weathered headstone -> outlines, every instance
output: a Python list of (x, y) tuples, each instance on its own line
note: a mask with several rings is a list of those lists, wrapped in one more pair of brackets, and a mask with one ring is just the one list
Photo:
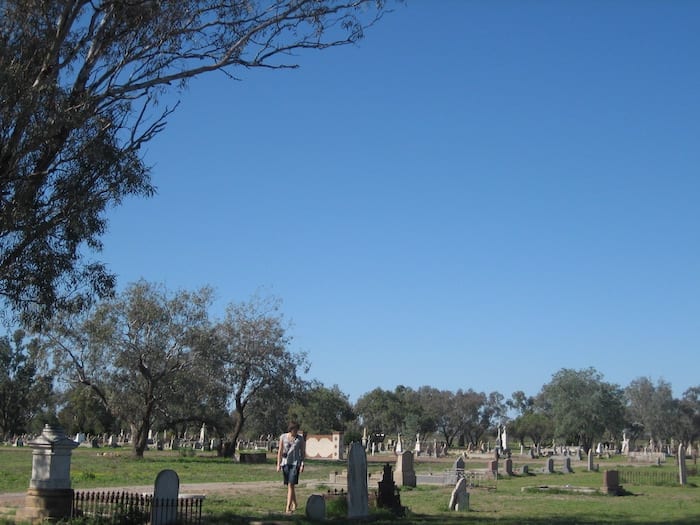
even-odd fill
[(326, 506), (324, 497), (318, 494), (311, 494), (307, 500), (305, 509), (306, 517), (312, 521), (324, 521), (326, 518)]
[(487, 468), (494, 478), (495, 480), (498, 476), (499, 462), (498, 460), (494, 460), (490, 461)]
[(413, 454), (409, 451), (404, 451), (402, 454), (398, 455), (396, 465), (395, 475), (396, 483), (401, 486), (416, 487), (416, 474), (414, 469)]
[(348, 457), (348, 476), (347, 480), (348, 490), (347, 501), (348, 499), (348, 518), (361, 518), (365, 517), (369, 514), (367, 476), (367, 462), (366, 453), (360, 442), (353, 442), (350, 446)]
[(546, 462), (545, 471), (545, 472), (549, 474), (554, 473), (554, 459), (551, 457), (549, 457)]
[(589, 449), (588, 453), (587, 464), (587, 470), (589, 471), (593, 471), (595, 470), (593, 460), (593, 449)]
[(619, 483), (619, 474), (617, 470), (605, 470), (603, 473), (603, 484), (602, 491), (608, 495), (618, 495), (621, 490)]
[(572, 473), (573, 471), (571, 465), (571, 458), (567, 456), (566, 458), (565, 456), (563, 470), (566, 473)]
[(685, 449), (682, 443), (680, 443), (678, 449), (679, 476), (679, 483), (684, 486), (687, 485), (687, 471), (686, 464)]
[(160, 471), (155, 480), (151, 518), (151, 525), (172, 525), (177, 523), (178, 497), (179, 495), (179, 478), (176, 472), (169, 469)]
[(513, 464), (512, 459), (509, 458), (505, 460), (505, 469), (506, 475), (511, 476), (513, 476)]
[(463, 511), (469, 511), (469, 495), (467, 491), (467, 484), (466, 479), (462, 477), (457, 482), (451, 494), (449, 505), (450, 510)]
[(521, 471), (522, 475), (528, 475), (529, 473), (529, 467), (528, 465), (524, 465), (521, 467)]

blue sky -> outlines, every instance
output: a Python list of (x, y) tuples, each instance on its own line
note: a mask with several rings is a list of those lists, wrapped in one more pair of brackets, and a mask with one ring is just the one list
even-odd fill
[(506, 396), (519, 389), (533, 396), (559, 369), (595, 367), (609, 381), (625, 386), (640, 376), (670, 381), (676, 395), (700, 383), (697, 354), (700, 337), (700, 31), (700, 1), (432, 1), (424, 0), (398, 5), (355, 46), (299, 55), (300, 69), (291, 71), (239, 71), (240, 82), (215, 74), (193, 81), (165, 130), (145, 152), (159, 193), (153, 199), (131, 200), (109, 213), (110, 225), (101, 257), (119, 277), (120, 286), (142, 278), (176, 289), (211, 285), (218, 291), (213, 313), (220, 316), (226, 303), (246, 301), (255, 293), (278, 296), (291, 326), (292, 350), (308, 352), (312, 376), (328, 386), (336, 384), (353, 400), (377, 387), (392, 390), (398, 385), (500, 392)]

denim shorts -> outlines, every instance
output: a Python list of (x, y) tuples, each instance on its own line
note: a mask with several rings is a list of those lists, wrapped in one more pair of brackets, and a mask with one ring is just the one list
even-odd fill
[(290, 484), (294, 485), (298, 484), (299, 478), (299, 464), (287, 464), (282, 466), (283, 478), (285, 486), (286, 485)]

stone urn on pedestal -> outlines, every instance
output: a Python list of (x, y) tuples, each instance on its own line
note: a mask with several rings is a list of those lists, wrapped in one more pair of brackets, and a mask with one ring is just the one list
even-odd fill
[(71, 487), (70, 474), (70, 467), (72, 450), (76, 448), (79, 444), (66, 436), (62, 427), (48, 424), (43, 427), (42, 434), (35, 440), (27, 444), (33, 449), (32, 458), (32, 476), (25, 500), (25, 507), (21, 518), (32, 521), (44, 521), (70, 517), (72, 509), (74, 491)]

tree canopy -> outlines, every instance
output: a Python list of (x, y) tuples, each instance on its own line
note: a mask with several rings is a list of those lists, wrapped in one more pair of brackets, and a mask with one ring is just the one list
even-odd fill
[(158, 106), (166, 92), (179, 92), (191, 78), (218, 70), (235, 79), (237, 72), (257, 68), (276, 69), (297, 67), (296, 51), (341, 46), (361, 39), (364, 29), (381, 17), (385, 9), (383, 0), (58, 0), (7, 0), (0, 3), (0, 298), (26, 322), (40, 323), (58, 309), (79, 305), (95, 294), (106, 297), (114, 287), (115, 279), (101, 262), (90, 259), (101, 249), (101, 237), (107, 225), (106, 211), (131, 196), (151, 196), (155, 191), (140, 148), (165, 129), (167, 119), (177, 104)]
[[(43, 335), (45, 349), (51, 353), (63, 379), (70, 384), (89, 388), (109, 412), (129, 425), (132, 435), (134, 454), (140, 458), (147, 447), (148, 434), (156, 417), (169, 422), (171, 410), (176, 410), (187, 393), (195, 390), (207, 393), (211, 368), (207, 368), (209, 345), (209, 326), (208, 313), (211, 291), (206, 288), (193, 292), (168, 292), (164, 287), (141, 281), (131, 285), (120, 295), (78, 315), (63, 314), (55, 319)], [(190, 407), (190, 417), (199, 416), (194, 402)]]

